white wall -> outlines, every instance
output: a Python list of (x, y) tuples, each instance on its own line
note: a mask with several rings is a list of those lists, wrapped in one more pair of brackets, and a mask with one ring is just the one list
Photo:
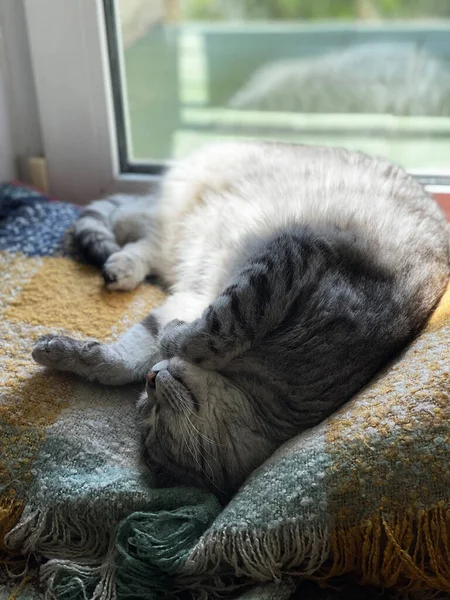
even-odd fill
[[(0, 88), (0, 159), (3, 165), (8, 146), (6, 133), (9, 125), (10, 139), (10, 152), (12, 145), (12, 150), (17, 177), (24, 181), (29, 181), (28, 166), (28, 158), (32, 156), (41, 156), (43, 152), (43, 147), (32, 68), (23, 0), (0, 0), (0, 73), (3, 83)], [(5, 103), (8, 110), (5, 115)], [(53, 35), (49, 30), (48, 35)]]
[(14, 161), (14, 157), (11, 140), (9, 117), (5, 94), (4, 79), (2, 71), (0, 69), (0, 182), (8, 181), (14, 179), (16, 176), (16, 171)]

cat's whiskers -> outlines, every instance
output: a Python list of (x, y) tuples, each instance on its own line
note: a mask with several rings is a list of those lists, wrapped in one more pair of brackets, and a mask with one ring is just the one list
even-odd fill
[[(186, 422), (183, 422), (183, 428), (184, 432), (183, 439), (186, 445), (186, 446), (197, 465), (199, 469), (204, 475), (209, 482), (221, 493), (223, 494), (224, 492), (211, 478), (205, 470), (201, 465), (189, 442), (190, 440)], [(200, 446), (198, 449), (206, 465), (209, 467), (209, 465), (205, 457), (201, 452)]]
[(197, 412), (192, 409), (188, 404), (187, 400), (183, 398), (178, 399), (182, 408), (183, 408), (191, 414), (195, 416), (195, 418), (202, 421), (206, 421), (206, 418), (202, 417), (199, 416)]
[[(203, 438), (203, 439), (211, 444), (216, 446), (218, 447), (223, 446), (223, 445), (216, 441), (210, 438), (198, 429), (192, 422), (187, 413), (184, 413), (184, 417), (185, 417), (196, 434)], [(195, 415), (196, 414), (191, 411), (190, 412)]]
[[(218, 445), (218, 443), (211, 440), (196, 428), (187, 416), (185, 415), (191, 427), (198, 436), (198, 441), (197, 445), (198, 451), (202, 458), (205, 465), (208, 469), (210, 473), (214, 473), (214, 469), (212, 469), (207, 457), (204, 452), (206, 452), (213, 461), (220, 467), (220, 462), (217, 457), (213, 455), (211, 451), (207, 449), (202, 441), (202, 436), (211, 443)], [(223, 490), (213, 481), (204, 468), (200, 467), (202, 471), (215, 488), (219, 491), (223, 493)], [(188, 428), (187, 422), (185, 424), (186, 428)], [(200, 466), (198, 462), (196, 463)]]

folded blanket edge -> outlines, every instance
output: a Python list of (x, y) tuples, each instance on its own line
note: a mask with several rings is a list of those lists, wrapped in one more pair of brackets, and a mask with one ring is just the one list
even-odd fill
[(227, 564), (236, 576), (258, 583), (271, 582), (282, 582), (287, 576), (327, 583), (337, 577), (352, 573), (360, 584), (393, 589), (399, 592), (424, 592), (432, 590), (450, 592), (450, 503), (442, 502), (428, 509), (382, 510), (356, 524), (335, 524), (323, 529), (309, 528), (303, 523), (290, 523), (259, 530), (228, 528), (220, 532), (212, 530), (207, 531), (189, 555), (184, 568), (184, 574), (190, 579), (196, 576), (203, 578), (208, 573), (213, 576), (219, 565)]

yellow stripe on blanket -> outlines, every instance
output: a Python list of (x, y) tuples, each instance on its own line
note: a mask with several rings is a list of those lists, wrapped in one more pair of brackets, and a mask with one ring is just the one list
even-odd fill
[(450, 491), (445, 482), (449, 474), (450, 363), (450, 290), (448, 289), (424, 331), (403, 354), (333, 417), (326, 428), (326, 449), (333, 458), (333, 468), (327, 476), (328, 508), (338, 524), (332, 536), (334, 563), (329, 576), (351, 571), (358, 574), (362, 583), (402, 589), (404, 585), (409, 591), (430, 589), (450, 591)]
[[(76, 378), (68, 374), (48, 371), (35, 364), (31, 357), (31, 349), (39, 336), (54, 330), (71, 335), (109, 339), (116, 337), (128, 327), (146, 315), (165, 298), (163, 292), (156, 287), (144, 285), (134, 292), (108, 292), (104, 289), (98, 270), (63, 257), (27, 257), (23, 255), (0, 252), (0, 270), (3, 274), (0, 307), (0, 542), (20, 517), (28, 489), (33, 479), (33, 465), (44, 441), (46, 428), (58, 419), (63, 409), (69, 406)], [(0, 543), (0, 562), (7, 560), (3, 544)]]
[(110, 336), (122, 322), (126, 325), (128, 313), (137, 307), (137, 319), (147, 314), (154, 307), (162, 302), (164, 295), (159, 289), (153, 286), (141, 286), (136, 290), (128, 292), (109, 292), (105, 289), (98, 270), (88, 265), (83, 265), (62, 257), (47, 257), (42, 260), (42, 265), (29, 282), (24, 284), (21, 293), (5, 312), (6, 318), (13, 322), (19, 322), (45, 326), (47, 329), (60, 328), (86, 336), (104, 339)]

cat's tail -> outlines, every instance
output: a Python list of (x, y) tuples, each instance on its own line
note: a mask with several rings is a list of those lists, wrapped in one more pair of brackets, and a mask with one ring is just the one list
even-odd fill
[(95, 201), (88, 205), (82, 212), (74, 227), (74, 242), (77, 249), (81, 255), (85, 257), (87, 261), (99, 267), (103, 266), (110, 255), (121, 249), (116, 240), (113, 227), (114, 219), (114, 215), (117, 210), (127, 200), (123, 197), (119, 196), (112, 196), (105, 199)]

